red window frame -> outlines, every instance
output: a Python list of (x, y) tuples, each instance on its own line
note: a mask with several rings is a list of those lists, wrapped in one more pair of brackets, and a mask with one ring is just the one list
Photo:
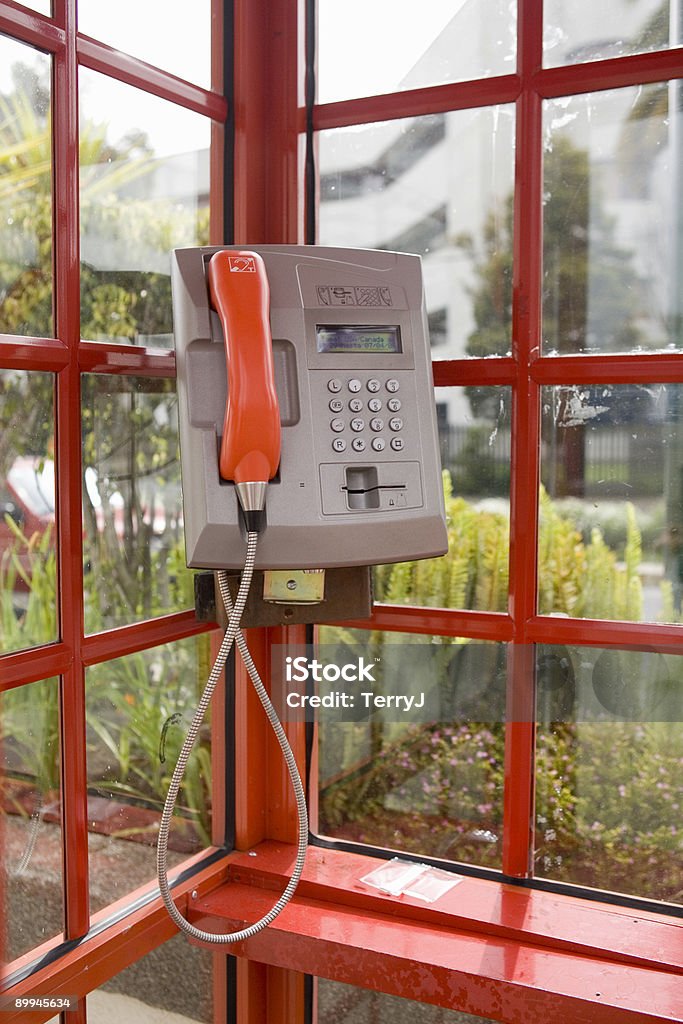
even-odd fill
[[(219, 134), (229, 112), (234, 129), (234, 240), (239, 243), (294, 242), (304, 239), (304, 180), (302, 154), (308, 121), (314, 130), (497, 103), (517, 103), (513, 357), (435, 363), (436, 386), (506, 384), (514, 388), (513, 463), (516, 475), (511, 494), (511, 589), (508, 615), (378, 606), (366, 627), (467, 636), (509, 642), (514, 719), (506, 745), (504, 874), (513, 880), (530, 878), (534, 746), (531, 644), (557, 642), (600, 645), (681, 644), (683, 627), (550, 618), (536, 614), (536, 505), (530, 481), (539, 480), (539, 387), (546, 384), (683, 380), (683, 355), (546, 357), (540, 356), (541, 194), (541, 106), (544, 98), (683, 77), (683, 48), (562, 68), (542, 69), (542, 0), (519, 0), (517, 71), (512, 75), (316, 106), (307, 112), (302, 93), (304, 0), (235, 0), (233, 9), (234, 75), (230, 112), (219, 88), (204, 91), (76, 33), (76, 0), (55, 0), (54, 18), (43, 18), (8, 0), (0, 0), (0, 30), (54, 55), (55, 158), (56, 322), (54, 339), (0, 338), (1, 366), (54, 371), (58, 376), (57, 415), (63, 438), (75, 439), (58, 454), (62, 639), (53, 645), (3, 657), (3, 688), (62, 673), (62, 707), (68, 707), (71, 738), (63, 749), (66, 939), (80, 938), (88, 929), (83, 671), (87, 665), (192, 634), (198, 629), (191, 611), (88, 638), (83, 637), (78, 450), (81, 372), (173, 375), (173, 357), (79, 342), (77, 124), (75, 84), (79, 62), (211, 116)], [(389, 898), (360, 896), (354, 883), (366, 860), (357, 854), (312, 849), (303, 882), (292, 906), (270, 929), (235, 949), (238, 1021), (305, 1020), (304, 971), (505, 1020), (574, 1021), (580, 1013), (596, 1022), (678, 1020), (683, 998), (683, 931), (677, 921), (474, 878), (460, 884), (458, 900), (435, 911), (399, 906)], [(235, 783), (237, 852), (206, 866), (178, 889), (180, 903), (199, 923), (253, 917), (265, 888), (279, 888), (291, 865), (294, 812), (278, 750), (266, 731), (243, 673), (236, 678)], [(174, 930), (157, 898), (43, 967), (11, 991), (85, 994), (166, 939)], [(254, 631), (249, 640), (266, 675), (269, 645), (300, 639), (296, 629)], [(225, 1019), (225, 971), (216, 971), (216, 1020)], [(305, 736), (289, 731), (300, 765), (305, 761)], [(152, 885), (115, 905), (123, 912)], [(68, 1021), (86, 1021), (83, 1006)], [(223, 235), (220, 215), (212, 237)]]
[(543, 100), (683, 77), (683, 52), (681, 48), (553, 68), (543, 68), (543, 0), (518, 0), (517, 69), (515, 74), (319, 105), (312, 112), (315, 131), (491, 105), (516, 104), (512, 325), (512, 357), (434, 361), (435, 387), (508, 385), (513, 391), (510, 515), (510, 573), (508, 614), (461, 610), (376, 606), (370, 623), (354, 622), (357, 627), (474, 638), (508, 643), (509, 722), (506, 735), (502, 873), (507, 877), (525, 879), (532, 878), (535, 714), (533, 652), (534, 644), (633, 647), (643, 644), (683, 649), (683, 629), (678, 625), (563, 618), (537, 614), (538, 483), (540, 479), (540, 396), (542, 386), (604, 383), (673, 382), (683, 381), (683, 353), (543, 356), (541, 350), (543, 140), (542, 110)]
[[(533, 845), (534, 745), (533, 644), (558, 643), (626, 647), (647, 643), (680, 646), (683, 634), (678, 626), (563, 619), (537, 614), (536, 544), (538, 525), (534, 483), (539, 480), (540, 388), (547, 384), (598, 382), (679, 381), (683, 372), (683, 355), (542, 357), (541, 353), (542, 103), (547, 98), (683, 77), (683, 49), (553, 69), (542, 68), (542, 0), (519, 0), (516, 74), (300, 108), (300, 128), (315, 151), (315, 131), (513, 101), (516, 106), (515, 222), (513, 300), (513, 354), (510, 358), (454, 360), (434, 363), (435, 386), (510, 385), (514, 393), (511, 512), (510, 597), (508, 614), (377, 605), (370, 620), (346, 623), (355, 627), (462, 636), (509, 643), (510, 706), (505, 758), (503, 877), (526, 885), (466, 878), (440, 912), (398, 905), (388, 897), (360, 894), (356, 881), (373, 862), (359, 853), (312, 847), (303, 881), (291, 907), (269, 929), (239, 949), (238, 1020), (250, 1021), (292, 1018), (303, 991), (300, 971), (512, 1022), (589, 1020), (611, 1022), (678, 1019), (683, 998), (683, 930), (679, 920), (530, 889)], [(262, 905), (261, 887), (282, 889), (292, 862), (293, 824), (293, 807), (271, 743), (249, 711), (250, 695), (240, 688), (244, 731), (237, 769), (238, 847), (258, 856), (235, 856), (227, 883), (193, 907), (198, 923), (222, 928), (253, 917)], [(263, 670), (267, 672), (269, 643), (285, 643), (291, 633), (271, 633), (251, 638), (257, 643)], [(290, 220), (290, 233), (282, 236), (278, 220), (264, 240), (298, 241), (298, 221)], [(303, 737), (291, 736), (297, 754), (303, 759)], [(539, 931), (535, 923), (537, 914), (547, 922)], [(235, 9), (245, 15), (245, 0)], [(262, 771), (264, 747), (268, 773)]]
[[(111, 915), (113, 920), (151, 889), (147, 885), (97, 915), (90, 914), (89, 899), (85, 701), (85, 674), (87, 667), (207, 631), (207, 625), (198, 623), (192, 609), (94, 635), (84, 636), (80, 457), (81, 435), (81, 377), (88, 373), (174, 378), (175, 354), (80, 340), (78, 69), (84, 66), (208, 118), (211, 123), (210, 237), (217, 242), (224, 238), (224, 140), (228, 109), (223, 82), (223, 2), (212, 0), (212, 88), (203, 88), (77, 32), (77, 0), (54, 0), (50, 18), (9, 0), (1, 0), (0, 33), (52, 56), (53, 164), (53, 338), (0, 336), (0, 366), (4, 369), (52, 372), (55, 376), (55, 406), (57, 490), (58, 609), (59, 639), (54, 643), (2, 656), (0, 686), (4, 690), (58, 675), (60, 698), (62, 871), (64, 934), (6, 965), (4, 999), (25, 994), (84, 995), (169, 938), (174, 931), (154, 903), (107, 929), (100, 924)], [(218, 847), (224, 841), (225, 815), (222, 787), (217, 787), (213, 828)], [(217, 731), (213, 754), (217, 779), (224, 776), (225, 736)], [(205, 877), (217, 874), (215, 866), (201, 870), (179, 890), (202, 887)], [(67, 1017), (72, 1024), (87, 1020), (85, 999)], [(216, 1006), (225, 1005), (223, 972), (217, 972)], [(205, 853), (188, 860), (188, 868), (204, 863)], [(7, 1020), (23, 1019), (23, 1014), (6, 1011)], [(44, 958), (51, 962), (47, 968), (35, 969)], [(48, 1011), (31, 1019), (47, 1019), (54, 1014)], [(83, 940), (71, 956), (75, 940)]]

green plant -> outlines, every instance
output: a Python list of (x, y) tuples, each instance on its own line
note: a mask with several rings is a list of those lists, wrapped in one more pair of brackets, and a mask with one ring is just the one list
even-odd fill
[[(93, 790), (104, 795), (121, 797), (158, 811), (162, 808), (186, 729), (203, 683), (204, 653), (209, 638), (200, 637), (195, 640), (143, 652), (91, 668), (88, 675), (88, 709), (90, 784)], [(209, 842), (211, 776), (210, 729), (205, 726), (190, 757), (178, 805), (179, 813), (192, 821), (203, 842)]]
[[(87, 680), (87, 706), (89, 774), (91, 792), (129, 800), (160, 811), (184, 734), (184, 728), (208, 672), (208, 637), (204, 636), (91, 667)], [(44, 643), (56, 637), (56, 560), (51, 528), (29, 538), (9, 519), (14, 541), (0, 559), (0, 651), (11, 651)], [(60, 790), (59, 747), (59, 692), (57, 680), (51, 679), (12, 689), (2, 694), (0, 734), (10, 772), (26, 780), (40, 795)], [(179, 803), (179, 814), (191, 821), (202, 842), (209, 842), (211, 774), (209, 734), (205, 728), (190, 759)], [(174, 582), (184, 603), (191, 604), (192, 574), (179, 572)], [(180, 542), (163, 556), (171, 571), (185, 565)], [(86, 574), (86, 604), (90, 606), (90, 624), (97, 627), (96, 602), (88, 599), (88, 588), (97, 584)], [(17, 607), (16, 597), (19, 584), (23, 585), (24, 607)], [(25, 813), (22, 803), (15, 801), (13, 809)]]
[[(504, 655), (498, 645), (478, 645), (492, 652), (463, 662), (461, 653), (477, 646), (463, 638), (416, 636), (325, 627), (320, 630), (321, 643), (362, 644), (367, 658), (381, 657), (387, 644), (408, 642), (440, 647), (440, 655), (425, 662), (425, 669), (446, 698), (458, 678), (490, 679), (480, 701), (466, 717), (456, 707), (449, 720), (402, 727), (363, 722), (320, 723), (321, 792), (319, 828), (324, 833), (404, 851), (500, 866), (504, 728), (495, 682), (504, 672)], [(680, 814), (683, 798), (680, 783), (682, 726), (664, 723), (566, 722), (537, 727), (537, 870), (540, 875), (667, 900), (682, 901)], [(642, 612), (640, 531), (632, 505), (625, 506), (622, 557), (608, 547), (596, 525), (587, 540), (542, 490), (539, 547), (539, 602), (542, 613), (640, 620)], [(453, 497), (448, 478), (444, 479), (450, 544), (448, 556), (431, 562), (378, 567), (375, 576), (376, 597), (382, 601), (503, 611), (507, 600), (507, 518), (476, 510), (461, 498)], [(671, 686), (678, 687), (675, 658)]]
[[(5, 524), (13, 536), (13, 542), (5, 548), (0, 557), (0, 622), (2, 629), (0, 636), (0, 652), (8, 652), (46, 643), (56, 638), (56, 558), (53, 540), (53, 529), (50, 524), (41, 534), (37, 532), (29, 538), (10, 516), (5, 516)], [(23, 610), (18, 603), (18, 597), (25, 600)]]

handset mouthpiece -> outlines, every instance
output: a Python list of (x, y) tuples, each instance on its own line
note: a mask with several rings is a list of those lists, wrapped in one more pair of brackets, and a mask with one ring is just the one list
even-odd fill
[(236, 483), (235, 487), (244, 516), (247, 532), (261, 533), (265, 526), (265, 509), (267, 481), (245, 481)]

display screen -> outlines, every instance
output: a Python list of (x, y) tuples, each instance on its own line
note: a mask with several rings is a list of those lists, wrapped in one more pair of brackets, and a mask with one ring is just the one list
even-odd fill
[(317, 352), (322, 353), (338, 353), (394, 354), (402, 352), (400, 330), (399, 326), (347, 326), (343, 325), (331, 326), (316, 325)]

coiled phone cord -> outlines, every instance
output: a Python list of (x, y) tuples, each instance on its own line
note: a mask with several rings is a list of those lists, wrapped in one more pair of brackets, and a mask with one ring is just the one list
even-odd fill
[[(218, 653), (184, 741), (170, 784), (160, 822), (157, 849), (157, 871), (160, 892), (168, 913), (179, 928), (191, 938), (213, 944), (224, 944), (238, 942), (252, 937), (272, 922), (292, 898), (303, 871), (308, 838), (308, 818), (304, 789), (294, 756), (284, 730), (256, 668), (240, 628), (240, 623), (252, 580), (258, 535), (255, 531), (247, 534), (247, 551), (239, 590), (233, 607), (225, 571), (218, 572), (219, 589), (228, 615), (228, 625)], [(171, 821), (178, 794), (192, 749), (218, 680), (235, 641), (256, 691), (282, 750), (295, 796), (298, 816), (298, 839), (295, 866), (286, 888), (274, 906), (258, 921), (243, 929), (226, 934), (207, 932), (194, 926), (182, 915), (173, 902), (168, 881), (167, 866), (168, 841)]]

